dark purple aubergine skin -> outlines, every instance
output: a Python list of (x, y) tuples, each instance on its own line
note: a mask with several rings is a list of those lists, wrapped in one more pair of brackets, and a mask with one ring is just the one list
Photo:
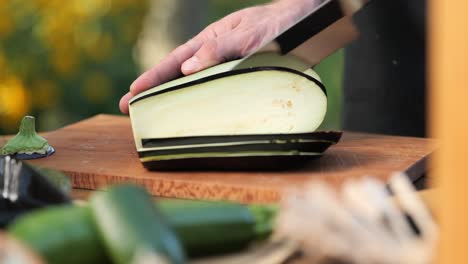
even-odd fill
[(260, 156), (238, 157), (221, 157), (199, 158), (192, 158), (168, 160), (158, 161), (144, 162), (143, 166), (149, 170), (166, 171), (282, 171), (297, 170), (305, 167), (313, 163), (315, 159), (321, 157), (321, 155), (313, 156), (298, 156)]
[[(222, 157), (185, 158), (177, 159), (143, 162), (144, 167), (150, 170), (173, 171), (203, 170), (230, 171), (270, 171), (293, 170), (302, 168), (309, 164), (313, 160), (321, 157), (326, 150), (332, 145), (338, 143), (342, 136), (342, 132), (329, 131), (327, 132), (317, 132), (297, 134), (257, 135), (223, 136), (190, 137), (178, 138), (151, 139), (145, 141), (145, 147), (180, 146), (182, 148), (163, 150), (141, 151), (138, 153), (141, 158), (161, 155), (202, 153), (225, 152), (230, 153), (252, 151), (273, 151), (271, 156)], [(194, 147), (184, 148), (183, 146), (206, 144), (256, 141), (258, 140), (270, 140), (270, 143), (227, 146), (218, 146)], [(274, 151), (285, 151), (296, 152), (296, 155), (284, 156), (274, 154)], [(301, 155), (300, 152), (313, 152), (318, 153), (317, 156), (311, 156)], [(300, 140), (315, 140), (315, 142), (300, 142)]]
[(301, 152), (310, 152), (323, 153), (333, 142), (313, 142), (301, 143), (297, 142), (295, 143), (286, 143), (278, 144), (274, 143), (262, 144), (235, 145), (229, 146), (220, 146), (198, 147), (191, 147), (189, 148), (183, 147), (175, 149), (168, 149), (144, 151), (141, 151), (138, 153), (140, 158), (147, 157), (167, 155), (172, 155), (192, 153), (236, 153), (249, 151), (250, 152), (259, 152), (257, 151), (266, 152), (290, 151)]
[(284, 143), (291, 143), (300, 142), (300, 140), (309, 140), (324, 141), (336, 144), (340, 139), (342, 135), (342, 132), (332, 131), (322, 131), (320, 132), (285, 134), (273, 134), (251, 135), (231, 135), (209, 136), (178, 137), (168, 138), (142, 139), (142, 146), (146, 148), (154, 147), (175, 146), (197, 145), (204, 144), (229, 143), (255, 141), (269, 141), (269, 143), (277, 143), (280, 141), (287, 141)]

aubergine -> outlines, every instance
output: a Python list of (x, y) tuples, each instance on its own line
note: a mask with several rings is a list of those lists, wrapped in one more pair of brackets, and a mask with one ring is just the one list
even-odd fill
[(280, 157), (303, 156), (319, 156), (332, 144), (336, 143), (336, 135), (330, 140), (319, 137), (307, 142), (301, 142), (303, 136), (314, 132), (320, 125), (325, 117), (327, 106), (327, 93), (318, 75), (311, 69), (307, 69), (302, 61), (292, 56), (280, 56), (273, 53), (266, 53), (255, 56), (242, 64), (246, 68), (234, 69), (239, 61), (224, 63), (195, 74), (177, 79), (153, 88), (134, 97), (129, 104), (132, 127), (137, 150), (144, 165), (148, 168), (154, 168), (154, 162), (195, 158), (218, 158), (227, 157), (231, 158), (255, 156), (260, 157), (271, 156)]
[(298, 134), (281, 134), (259, 135), (245, 135), (223, 136), (212, 136), (190, 137), (158, 138), (147, 139), (149, 138), (142, 139), (142, 145), (146, 150), (153, 149), (166, 149), (183, 148), (205, 146), (227, 146), (253, 144), (268, 144), (272, 143), (279, 144), (300, 143), (320, 142), (336, 144), (340, 140), (342, 133), (334, 131), (320, 131), (322, 132), (317, 132)]
[(229, 170), (275, 170), (300, 168), (308, 164), (310, 160), (320, 157), (330, 146), (335, 144), (340, 140), (342, 132), (316, 132), (305, 134), (279, 135), (224, 136), (175, 138), (147, 140), (143, 142), (146, 149), (138, 152), (141, 161), (145, 167), (151, 170), (198, 170), (202, 169)]

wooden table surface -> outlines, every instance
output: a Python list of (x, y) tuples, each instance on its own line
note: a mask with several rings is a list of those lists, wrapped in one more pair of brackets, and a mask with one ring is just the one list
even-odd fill
[[(73, 187), (90, 190), (98, 189), (110, 184), (129, 182), (144, 186), (152, 194), (157, 196), (178, 198), (228, 200), (250, 203), (255, 202), (274, 202), (279, 200), (283, 192), (291, 188), (301, 188), (309, 181), (323, 180), (337, 187), (347, 180), (368, 175), (385, 181), (393, 171), (406, 171), (414, 181), (425, 172), (425, 164), (429, 155), (435, 150), (432, 140), (417, 138), (387, 136), (345, 132), (341, 142), (330, 148), (322, 158), (312, 161), (305, 169), (283, 172), (163, 172), (148, 171), (141, 165), (136, 152), (128, 117), (104, 115), (99, 115), (55, 131), (43, 134), (56, 149), (56, 153), (48, 158), (32, 161), (33, 163), (62, 171), (71, 176)], [(87, 197), (87, 192), (78, 192), (78, 196)], [(0, 144), (5, 143), (6, 137), (0, 137)]]

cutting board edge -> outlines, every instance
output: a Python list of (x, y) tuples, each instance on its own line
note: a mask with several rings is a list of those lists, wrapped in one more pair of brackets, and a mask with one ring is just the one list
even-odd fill
[[(51, 132), (47, 133), (51, 138), (50, 142), (60, 147), (52, 159), (60, 157), (57, 164), (52, 164), (50, 159), (36, 162), (72, 175), (73, 187), (95, 190), (110, 184), (129, 182), (145, 186), (154, 195), (165, 197), (188, 199), (230, 200), (246, 203), (258, 202), (262, 203), (278, 202), (288, 186), (303, 186), (307, 180), (321, 179), (337, 187), (347, 179), (363, 176), (367, 173), (375, 173), (374, 177), (386, 181), (392, 171), (388, 168), (396, 168), (395, 162), (402, 165), (397, 169), (406, 171), (410, 176), (414, 177), (412, 170), (422, 167), (412, 165), (412, 161), (418, 164), (427, 163), (428, 154), (433, 152), (434, 148), (431, 140), (416, 138), (397, 137), (385, 135), (365, 134), (345, 131), (345, 137), (341, 143), (337, 145), (339, 152), (333, 152), (335, 158), (325, 159), (317, 169), (313, 171), (294, 173), (297, 177), (285, 178), (275, 173), (267, 178), (262, 173), (260, 176), (237, 173), (220, 174), (214, 177), (212, 173), (205, 175), (201, 173), (192, 174), (188, 173), (178, 174), (176, 178), (169, 174), (151, 174), (140, 169), (132, 171), (127, 165), (121, 167), (122, 161), (129, 159), (135, 159), (133, 138), (131, 132), (131, 127), (128, 117), (116, 115), (100, 114)], [(69, 161), (74, 160), (73, 155), (86, 155), (90, 161), (100, 160), (102, 157), (91, 152), (88, 145), (106, 148), (104, 142), (94, 142), (93, 138), (99, 137), (103, 132), (108, 134), (107, 140), (111, 140), (128, 154), (117, 156), (115, 166), (107, 159), (106, 167), (102, 167), (104, 163), (90, 162), (88, 166), (70, 167)], [(80, 149), (67, 149), (70, 142), (69, 136), (76, 141), (82, 140), (88, 143)], [(377, 166), (375, 160), (378, 156), (384, 160)], [(339, 169), (334, 173), (328, 169), (332, 165)], [(386, 149), (382, 150), (379, 146), (392, 149), (392, 153), (387, 154)], [(379, 141), (370, 145), (374, 139)], [(387, 170), (384, 175), (380, 171)], [(107, 170), (110, 165), (113, 169)], [(356, 170), (347, 171), (352, 168)]]
[(276, 203), (281, 200), (282, 190), (275, 188), (266, 188), (237, 186), (229, 184), (194, 182), (190, 182), (174, 179), (160, 179), (156, 178), (152, 179), (140, 179), (124, 176), (116, 176), (101, 174), (95, 174), (66, 171), (62, 171), (71, 177), (72, 187), (75, 188), (93, 190), (102, 190), (107, 186), (127, 183), (137, 185), (145, 188), (151, 195), (160, 197), (184, 199), (218, 200), (233, 201), (247, 204), (254, 203)]

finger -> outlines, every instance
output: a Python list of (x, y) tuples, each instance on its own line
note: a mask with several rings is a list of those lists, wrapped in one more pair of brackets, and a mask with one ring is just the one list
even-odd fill
[(223, 62), (229, 59), (235, 58), (240, 56), (240, 50), (242, 50), (242, 36), (236, 35), (238, 36), (222, 36), (212, 40), (205, 42), (197, 52), (189, 59), (182, 64), (181, 70), (183, 74), (188, 75), (202, 70), (215, 65)]
[(134, 96), (129, 92), (123, 96), (120, 101), (119, 104), (120, 111), (125, 114), (128, 114), (129, 112), (129, 103), (130, 99)]
[(201, 41), (195, 38), (180, 46), (173, 51), (159, 63), (155, 66), (149, 70), (145, 72), (139, 77), (134, 81), (130, 87), (130, 91), (134, 96), (143, 91), (173, 79), (177, 77), (181, 74), (180, 69), (182, 63), (194, 55), (202, 45)]
[(186, 75), (194, 73), (210, 67), (228, 60), (239, 58), (247, 55), (258, 46), (259, 42), (262, 39), (253, 32), (234, 32), (231, 34), (226, 34), (205, 42), (197, 52), (189, 59), (182, 64), (181, 72)]

